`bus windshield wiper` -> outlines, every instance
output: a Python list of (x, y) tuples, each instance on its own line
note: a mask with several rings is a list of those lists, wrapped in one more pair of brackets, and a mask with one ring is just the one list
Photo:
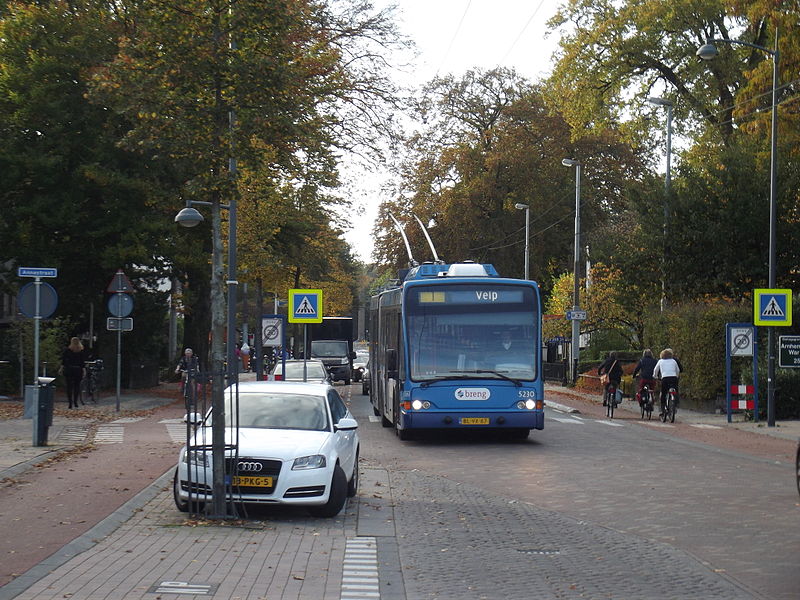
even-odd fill
[(427, 387), (430, 384), (438, 381), (455, 380), (464, 380), (477, 379), (471, 375), (492, 374), (498, 377), (513, 383), (518, 387), (522, 385), (521, 381), (510, 377), (502, 373), (495, 370), (461, 370), (448, 373), (444, 373), (422, 380), (416, 381)]
[(465, 373), (488, 374), (493, 374), (503, 379), (514, 383), (516, 387), (521, 387), (522, 384), (520, 380), (512, 378), (500, 372), (494, 370), (476, 369), (478, 370), (463, 371), (459, 371), (459, 373)]

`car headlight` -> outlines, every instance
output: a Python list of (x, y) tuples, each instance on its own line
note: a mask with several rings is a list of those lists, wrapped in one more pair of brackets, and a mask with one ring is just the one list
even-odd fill
[(349, 360), (346, 358), (342, 358), (340, 364), (345, 365), (349, 364)]
[(326, 467), (326, 459), (324, 455), (312, 455), (310, 456), (296, 458), (293, 463), (292, 470), (303, 470), (323, 468)]
[(211, 452), (192, 450), (186, 452), (184, 456), (184, 462), (189, 464), (193, 464), (203, 466), (210, 466), (211, 462)]

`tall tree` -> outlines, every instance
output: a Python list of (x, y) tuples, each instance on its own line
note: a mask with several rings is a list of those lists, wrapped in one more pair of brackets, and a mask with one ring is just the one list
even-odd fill
[[(7, 3), (0, 22), (0, 196), (3, 208), (0, 212), (0, 233), (6, 258), (14, 258), (17, 264), (56, 267), (60, 270), (55, 285), (59, 294), (59, 315), (69, 316), (79, 332), (87, 331), (90, 305), (94, 305), (96, 322), (105, 314), (103, 293), (117, 268), (124, 267), (142, 291), (157, 294), (155, 282), (163, 272), (165, 221), (140, 216), (156, 214), (157, 180), (163, 172), (148, 154), (134, 153), (116, 146), (120, 134), (127, 126), (125, 118), (87, 100), (88, 82), (97, 63), (111, 59), (117, 51), (115, 22), (102, 3), (91, 2)], [(157, 327), (144, 327), (142, 331), (157, 331)]]

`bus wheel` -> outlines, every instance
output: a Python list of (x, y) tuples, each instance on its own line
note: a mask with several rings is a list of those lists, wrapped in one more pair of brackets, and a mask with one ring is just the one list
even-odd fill
[(401, 441), (406, 441), (411, 439), (412, 435), (411, 431), (407, 429), (404, 429), (396, 428), (396, 431), (397, 435)]

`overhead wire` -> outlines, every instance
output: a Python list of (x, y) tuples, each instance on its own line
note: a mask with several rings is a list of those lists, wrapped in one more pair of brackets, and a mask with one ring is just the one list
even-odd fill
[(439, 65), (436, 70), (435, 77), (438, 75), (442, 67), (446, 61), (448, 57), (454, 43), (460, 31), (470, 7), (473, 0), (468, 0), (466, 6), (456, 29), (452, 37), (445, 53)]
[(538, 13), (544, 3), (544, 0), (540, 0), (539, 4), (537, 6), (529, 18), (516, 37), (507, 51), (500, 60), (498, 64), (502, 65), (513, 50), (534, 18)]

